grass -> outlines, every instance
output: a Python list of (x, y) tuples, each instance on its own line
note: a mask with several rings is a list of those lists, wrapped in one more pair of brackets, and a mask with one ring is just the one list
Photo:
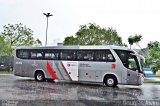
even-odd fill
[(0, 71), (0, 74), (13, 74), (13, 72), (4, 71)]
[(151, 83), (160, 84), (160, 81), (157, 81), (149, 79), (146, 79), (145, 78), (144, 83)]

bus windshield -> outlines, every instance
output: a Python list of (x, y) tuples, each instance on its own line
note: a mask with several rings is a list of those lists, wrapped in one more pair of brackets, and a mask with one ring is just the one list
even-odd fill
[(141, 71), (143, 74), (143, 69), (145, 62), (145, 58), (143, 56), (139, 55), (136, 57), (138, 57), (140, 64)]
[(122, 50), (115, 50), (115, 51), (119, 57), (125, 67), (131, 70), (136, 71), (140, 73), (142, 72), (141, 65), (138, 58), (137, 57), (134, 52), (130, 51)]

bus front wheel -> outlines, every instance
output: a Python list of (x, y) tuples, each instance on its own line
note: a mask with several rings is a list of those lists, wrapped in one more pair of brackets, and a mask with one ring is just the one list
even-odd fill
[(41, 82), (45, 80), (45, 77), (43, 72), (41, 71), (39, 71), (35, 73), (35, 80)]
[(117, 81), (115, 77), (113, 76), (107, 76), (106, 78), (105, 76), (104, 83), (107, 87), (113, 87), (117, 86)]

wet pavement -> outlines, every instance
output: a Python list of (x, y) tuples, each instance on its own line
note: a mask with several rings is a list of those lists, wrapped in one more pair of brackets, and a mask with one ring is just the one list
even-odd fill
[(144, 84), (140, 86), (129, 86), (119, 85), (115, 88), (111, 88), (96, 84), (83, 84), (59, 82), (58, 83), (50, 82), (37, 82), (30, 78), (23, 78), (12, 75), (0, 75), (0, 105), (6, 106), (27, 106), (33, 105), (36, 106), (44, 106), (42, 105), (49, 106), (60, 106), (58, 105), (67, 106), (71, 106), (69, 105), (76, 106), (95, 106), (99, 105), (110, 106), (114, 105), (115, 106), (136, 106), (134, 105), (141, 106), (160, 106), (160, 84)]

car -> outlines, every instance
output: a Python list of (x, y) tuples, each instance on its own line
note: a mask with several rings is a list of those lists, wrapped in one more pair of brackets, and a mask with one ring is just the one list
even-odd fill
[(9, 71), (9, 65), (5, 63), (0, 63), (0, 71)]
[(143, 68), (143, 70), (145, 77), (155, 77), (155, 75), (154, 75), (152, 70), (149, 68)]

